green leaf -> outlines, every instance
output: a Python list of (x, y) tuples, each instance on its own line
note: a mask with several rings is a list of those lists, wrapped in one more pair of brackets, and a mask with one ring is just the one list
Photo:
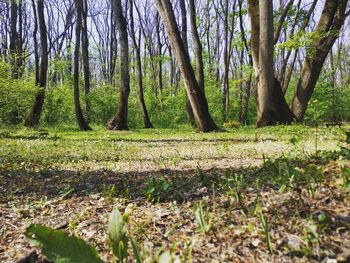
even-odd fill
[(133, 238), (131, 238), (131, 243), (135, 258), (137, 263), (141, 263), (143, 262), (142, 259), (140, 252), (140, 251), (139, 247), (138, 247), (135, 239)]
[(123, 217), (119, 210), (115, 209), (111, 214), (109, 219), (108, 228), (108, 233), (111, 247), (112, 247), (113, 254), (117, 257), (120, 262), (124, 262), (128, 256), (127, 252), (128, 244), (128, 238), (124, 227), (127, 216)]
[(55, 230), (51, 228), (39, 225), (31, 225), (25, 230), (25, 235), (28, 239), (31, 244), (41, 248), (43, 254), (51, 261), (58, 263), (79, 263), (83, 262), (88, 263), (102, 263), (103, 261), (99, 257), (97, 251), (93, 247), (89, 245), (83, 240), (77, 237), (69, 235), (63, 231), (59, 230)]

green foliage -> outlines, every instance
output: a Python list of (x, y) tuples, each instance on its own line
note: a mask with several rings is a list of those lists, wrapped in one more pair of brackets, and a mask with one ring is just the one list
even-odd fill
[(171, 188), (171, 183), (165, 180), (159, 179), (152, 177), (147, 182), (145, 192), (146, 198), (150, 201), (154, 202), (155, 201), (159, 202), (166, 194)]
[(350, 194), (350, 169), (349, 167), (345, 167), (342, 169), (341, 178), (341, 186), (344, 187)]
[(305, 117), (306, 121), (319, 122), (323, 120), (331, 120), (346, 121), (350, 120), (350, 94), (349, 90), (350, 86), (340, 87), (334, 85), (331, 79), (332, 72), (325, 69), (318, 82), (316, 86), (306, 112)]
[[(63, 231), (53, 229), (48, 227), (37, 225), (31, 225), (26, 229), (25, 236), (33, 246), (41, 248), (42, 252), (48, 259), (58, 263), (104, 263), (99, 257), (96, 249), (89, 245), (83, 240), (77, 237), (69, 235)], [(127, 207), (126, 212), (122, 215), (118, 209), (113, 210), (109, 217), (108, 230), (109, 241), (113, 254), (119, 263), (127, 262), (128, 258), (128, 245), (130, 240), (135, 260), (138, 263), (144, 262), (141, 254), (141, 250), (137, 244), (135, 238), (128, 234), (126, 230), (126, 224), (128, 223), (129, 213), (128, 214), (129, 207)], [(153, 256), (150, 256), (151, 262), (168, 263), (175, 262), (176, 258), (174, 254), (170, 251), (165, 251), (162, 253), (157, 253)]]
[(265, 237), (267, 246), (270, 253), (273, 253), (273, 248), (272, 244), (271, 239), (268, 220), (261, 211), (260, 213), (259, 211), (259, 218), (261, 223), (264, 230)]
[(74, 236), (70, 236), (66, 233), (60, 230), (56, 230), (46, 227), (38, 225), (30, 225), (26, 230), (25, 235), (28, 239), (32, 245), (36, 246), (41, 248), (42, 252), (48, 259), (58, 263), (79, 263), (83, 262), (90, 263), (96, 263), (103, 262), (98, 256), (97, 251), (92, 247), (87, 244), (81, 239)]
[(59, 86), (55, 88), (48, 88), (46, 91), (42, 119), (41, 118), (42, 123), (50, 126), (67, 123), (75, 123), (74, 99), (73, 96), (73, 84), (67, 83), (66, 84)]
[(133, 252), (135, 257), (135, 259), (137, 263), (141, 263), (143, 262), (142, 257), (140, 253), (140, 249), (137, 244), (135, 238), (131, 238), (130, 240), (132, 247)]
[(26, 81), (12, 79), (9, 70), (10, 66), (5, 63), (0, 61), (0, 124), (12, 125), (22, 123), (31, 109), (38, 88), (30, 82)]
[(211, 223), (209, 216), (209, 212), (207, 208), (205, 212), (204, 211), (203, 206), (203, 202), (202, 201), (198, 203), (200, 204), (196, 204), (194, 208), (194, 214), (195, 218), (198, 228), (199, 231), (205, 233), (209, 232), (212, 226)]

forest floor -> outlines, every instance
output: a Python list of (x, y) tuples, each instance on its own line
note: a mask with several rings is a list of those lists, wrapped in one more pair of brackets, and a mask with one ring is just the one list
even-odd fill
[[(350, 262), (350, 147), (347, 143), (345, 133), (350, 127), (336, 128), (295, 126), (263, 129), (241, 128), (224, 132), (208, 134), (197, 133), (190, 130), (136, 130), (125, 132), (97, 131), (86, 133), (71, 131), (60, 131), (0, 130), (0, 262), (16, 262), (34, 250), (24, 237), (25, 228), (32, 223), (40, 224), (63, 230), (80, 237), (96, 247), (102, 258), (109, 263), (113, 260), (108, 243), (107, 230), (108, 215), (116, 207), (123, 212), (127, 206), (131, 209), (127, 231), (136, 238), (144, 256), (150, 263), (161, 251), (169, 250), (182, 262), (320, 262), (336, 262)], [(198, 207), (203, 208), (203, 217), (198, 217)]]

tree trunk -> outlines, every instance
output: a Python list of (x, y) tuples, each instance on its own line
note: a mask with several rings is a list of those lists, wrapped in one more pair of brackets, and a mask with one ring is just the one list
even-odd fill
[(194, 46), (195, 60), (195, 73), (196, 77), (199, 87), (203, 92), (204, 94), (204, 83), (205, 85), (204, 76), (204, 69), (202, 53), (202, 45), (199, 36), (197, 28), (197, 24), (196, 22), (197, 18), (195, 4), (194, 0), (189, 0), (189, 6), (190, 16), (191, 28), (192, 38)]
[[(252, 82), (253, 77), (253, 73), (251, 72), (250, 71), (248, 78), (248, 79), (245, 84), (245, 90), (244, 103), (242, 107), (242, 110), (239, 115), (239, 121), (242, 125), (247, 123), (247, 117), (248, 113), (249, 103), (251, 92), (251, 88), (253, 85), (253, 80)], [(247, 39), (246, 38), (246, 33), (244, 28), (243, 19), (242, 5), (242, 1), (238, 1), (239, 13), (239, 21), (240, 31), (243, 43), (246, 51), (248, 55), (249, 63), (249, 64), (253, 69), (253, 60), (248, 43)]]
[(84, 85), (85, 99), (87, 115), (87, 122), (89, 122), (89, 119), (91, 110), (91, 106), (88, 99), (88, 95), (90, 92), (91, 87), (90, 86), (90, 73), (89, 52), (89, 45), (88, 34), (87, 23), (88, 9), (88, 5), (87, 0), (83, 0), (82, 17), (82, 51), (83, 63), (84, 81)]
[(137, 68), (137, 80), (139, 88), (139, 100), (145, 129), (146, 128), (153, 128), (153, 126), (150, 120), (144, 98), (143, 79), (142, 69), (141, 54), (140, 48), (141, 40), (141, 31), (139, 31), (139, 41), (137, 42), (135, 34), (134, 22), (133, 9), (134, 5), (133, 0), (130, 0), (130, 30), (133, 44), (136, 56)]
[(39, 86), (39, 90), (36, 96), (35, 101), (31, 110), (25, 121), (24, 125), (27, 127), (34, 127), (38, 126), (41, 114), (45, 96), (45, 90), (47, 82), (48, 58), (48, 49), (47, 32), (45, 20), (44, 8), (44, 4), (43, 0), (37, 0), (37, 14), (39, 25), (40, 34), (41, 50), (41, 56), (39, 76), (37, 85)]
[[(181, 18), (182, 23), (181, 32), (181, 36), (186, 50), (188, 53), (188, 47), (187, 28), (187, 16), (185, 0), (180, 0)], [(187, 94), (186, 95), (186, 104), (187, 118), (189, 123), (194, 124), (194, 117), (192, 108)]]
[(315, 30), (321, 37), (314, 40), (307, 52), (305, 60), (302, 69), (296, 92), (293, 98), (291, 108), (298, 121), (302, 121), (313, 92), (328, 54), (339, 35), (339, 32), (343, 25), (346, 17), (345, 13), (348, 1), (349, 0), (326, 0), (323, 11), (317, 26)]
[(19, 62), (18, 64), (20, 53), (19, 55), (18, 45), (20, 41), (17, 29), (18, 11), (18, 5), (16, 0), (12, 0), (11, 2), (10, 13), (10, 56), (12, 77), (17, 80), (19, 77), (19, 70), (20, 72), (19, 66)]
[(258, 103), (259, 107), (258, 116), (258, 126), (265, 126), (269, 125), (274, 124), (274, 113), (277, 109), (274, 108), (272, 98), (273, 100), (274, 78), (274, 66), (273, 53), (274, 49), (273, 36), (274, 31), (273, 28), (273, 7), (272, 0), (260, 0), (259, 3), (260, 24), (260, 28), (259, 55), (259, 72), (258, 95)]
[(196, 79), (193, 68), (192, 68), (189, 56), (185, 49), (183, 41), (182, 41), (175, 17), (170, 0), (156, 0), (157, 9), (165, 26), (166, 31), (179, 68), (183, 76), (187, 93), (194, 113), (196, 125), (198, 130), (204, 132), (209, 132), (218, 129), (209, 112), (208, 105), (204, 92), (204, 90)]
[(40, 68), (39, 63), (39, 53), (38, 49), (39, 49), (37, 40), (38, 24), (37, 12), (36, 7), (35, 0), (32, 0), (32, 5), (34, 17), (34, 25), (33, 38), (34, 50), (35, 68), (35, 83), (38, 87), (39, 83)]
[(161, 104), (162, 104), (163, 83), (163, 71), (162, 52), (162, 48), (163, 46), (161, 42), (160, 21), (159, 15), (157, 13), (156, 20), (156, 27), (157, 45), (158, 64), (157, 76), (159, 92)]
[(75, 0), (76, 6), (77, 17), (76, 24), (76, 30), (75, 41), (76, 41), (74, 53), (74, 71), (73, 75), (74, 81), (74, 101), (76, 117), (80, 130), (84, 131), (88, 131), (91, 130), (84, 117), (83, 114), (80, 103), (79, 77), (79, 57), (80, 45), (82, 26), (83, 4), (83, 0)]
[[(274, 59), (273, 61), (274, 43), (273, 14), (273, 7), (272, 0), (259, 0), (258, 4), (252, 0), (248, 1), (252, 25), (252, 55), (254, 63), (254, 68), (257, 73), (258, 78), (257, 89), (257, 111), (258, 115), (257, 122), (257, 126), (261, 127), (273, 125), (281, 123), (290, 124), (295, 117), (294, 116), (287, 104), (279, 82), (274, 76)], [(260, 21), (256, 21), (258, 17)]]
[(116, 115), (108, 124), (108, 128), (111, 130), (128, 130), (128, 101), (130, 89), (129, 61), (129, 50), (127, 30), (127, 26), (125, 18), (123, 14), (121, 0), (113, 0), (113, 5), (114, 13), (119, 34), (120, 54), (120, 85), (119, 96), (118, 111)]

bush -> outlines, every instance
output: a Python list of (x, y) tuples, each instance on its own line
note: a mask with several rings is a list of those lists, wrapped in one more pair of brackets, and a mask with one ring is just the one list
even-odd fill
[(0, 62), (0, 123), (9, 125), (13, 125), (18, 124), (23, 122), (25, 118), (32, 106), (37, 90), (38, 90), (32, 82), (12, 79), (9, 69), (11, 68), (7, 63)]

